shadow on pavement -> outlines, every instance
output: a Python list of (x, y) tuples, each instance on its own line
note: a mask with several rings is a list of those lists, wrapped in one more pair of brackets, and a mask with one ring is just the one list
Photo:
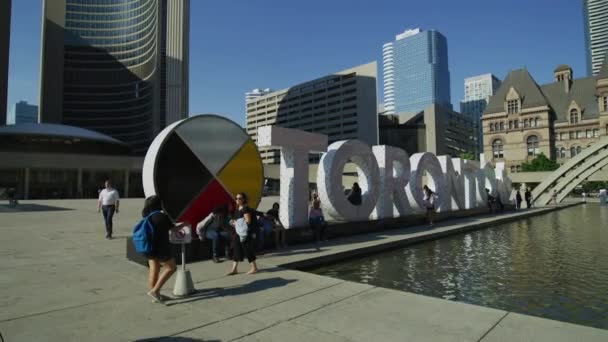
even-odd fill
[(159, 337), (142, 339), (134, 340), (134, 342), (221, 342), (221, 340), (212, 339), (212, 340), (207, 339), (205, 340), (201, 339), (197, 339), (185, 337), (181, 337), (177, 336), (176, 337), (166, 336), (162, 336), (164, 337)]
[(166, 306), (170, 306), (194, 302), (196, 301), (218, 297), (232, 296), (248, 294), (263, 291), (272, 288), (282, 287), (297, 281), (296, 279), (286, 279), (278, 277), (255, 280), (247, 284), (227, 287), (225, 288), (216, 288), (202, 289), (198, 290), (193, 294), (182, 299), (181, 298), (172, 300), (170, 302), (166, 302)]
[(7, 204), (3, 204), (5, 205), (0, 205), (0, 212), (33, 212), (56, 211), (61, 211), (74, 210), (72, 209), (59, 207), (43, 205), (35, 204), (21, 204), (14, 206), (10, 206)]

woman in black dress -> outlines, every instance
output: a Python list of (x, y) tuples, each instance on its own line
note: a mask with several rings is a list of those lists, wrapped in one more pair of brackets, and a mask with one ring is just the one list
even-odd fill
[[(169, 240), (169, 231), (179, 229), (187, 224), (174, 225), (168, 216), (162, 210), (162, 206), (160, 198), (155, 195), (147, 198), (142, 211), (142, 216), (145, 217), (152, 214), (149, 219), (153, 227), (153, 233), (152, 248), (151, 252), (144, 255), (148, 258), (149, 270), (148, 286), (150, 290), (147, 294), (154, 299), (155, 302), (162, 303), (162, 298), (160, 295), (161, 288), (176, 270), (176, 264), (171, 252), (171, 246)], [(159, 273), (162, 265), (163, 272)]]
[(230, 223), (235, 226), (237, 220), (243, 218), (247, 225), (247, 236), (243, 239), (237, 234), (235, 230), (232, 233), (232, 238), (231, 245), (233, 253), (233, 262), (231, 270), (227, 275), (233, 275), (238, 273), (238, 263), (243, 261), (246, 256), (252, 268), (246, 273), (253, 274), (257, 273), (258, 269), (256, 262), (255, 245), (256, 236), (259, 232), (259, 226), (256, 215), (256, 211), (249, 207), (246, 194), (242, 193), (237, 193), (235, 200), (237, 204), (237, 209), (234, 216), (234, 220)]

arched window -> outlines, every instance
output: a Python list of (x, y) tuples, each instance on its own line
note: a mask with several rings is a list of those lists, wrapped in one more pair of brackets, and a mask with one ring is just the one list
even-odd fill
[(576, 156), (576, 149), (574, 146), (570, 148), (570, 157), (572, 158)]
[(490, 123), (490, 131), (494, 131), (494, 124), (492, 123)]
[(519, 128), (519, 120), (515, 120), (514, 123), (514, 128), (517, 129)]
[(524, 121), (524, 128), (530, 127), (529, 126), (529, 121), (530, 120), (526, 119)]
[(570, 112), (570, 124), (577, 124), (579, 122), (578, 111), (577, 109), (572, 109)]
[(559, 157), (562, 158), (566, 158), (566, 150), (563, 146), (560, 150)]
[(577, 153), (577, 155), (581, 153), (582, 149), (581, 145), (580, 147), (579, 145), (576, 149)]
[(501, 139), (495, 139), (492, 143), (492, 149), (494, 158), (503, 158), (504, 154), (503, 153), (503, 143)]
[(514, 128), (514, 122), (513, 121), (509, 121), (509, 128), (510, 130)]
[(500, 122), (499, 127), (500, 127), (500, 131), (503, 131), (504, 129), (504, 122)]
[(534, 120), (535, 124), (534, 122), (534, 127), (538, 127), (539, 122), (539, 118), (535, 118)]
[(539, 146), (538, 142), (538, 138), (536, 135), (532, 135), (527, 138), (527, 144), (528, 156), (536, 156), (538, 153), (538, 146)]

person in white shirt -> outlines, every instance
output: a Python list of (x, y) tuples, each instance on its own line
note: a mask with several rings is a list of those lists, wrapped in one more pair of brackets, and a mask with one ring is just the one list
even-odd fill
[(102, 190), (99, 195), (98, 206), (98, 212), (103, 212), (103, 215), (106, 228), (106, 239), (112, 239), (112, 221), (114, 213), (119, 213), (119, 194), (117, 190), (113, 188), (111, 180), (105, 180), (105, 189)]

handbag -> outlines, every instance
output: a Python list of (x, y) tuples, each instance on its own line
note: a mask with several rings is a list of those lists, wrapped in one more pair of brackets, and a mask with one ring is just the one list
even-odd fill
[(248, 235), (248, 226), (244, 218), (240, 218), (236, 220), (235, 224), (235, 228), (236, 232), (239, 237), (241, 242), (245, 241), (247, 239)]

